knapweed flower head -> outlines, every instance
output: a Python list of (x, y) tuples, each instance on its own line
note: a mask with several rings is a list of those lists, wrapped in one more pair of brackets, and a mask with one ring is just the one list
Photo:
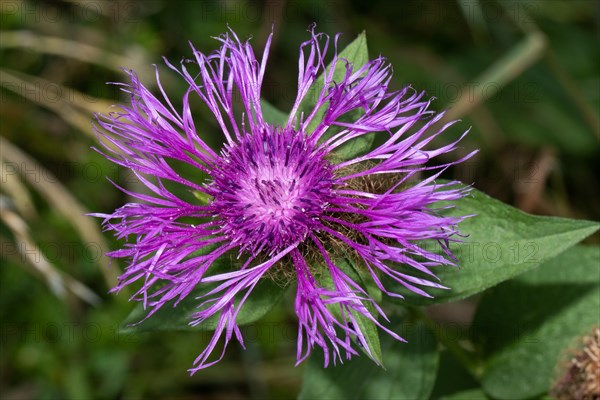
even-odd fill
[[(419, 295), (428, 296), (425, 288), (444, 288), (433, 273), (434, 267), (455, 263), (447, 244), (457, 236), (456, 226), (462, 218), (441, 215), (433, 204), (462, 198), (466, 192), (452, 182), (439, 183), (435, 180), (448, 165), (428, 166), (429, 160), (455, 149), (458, 141), (433, 150), (425, 147), (451, 124), (438, 126), (442, 115), (429, 110), (429, 99), (409, 86), (396, 92), (388, 89), (393, 72), (382, 56), (358, 67), (337, 55), (337, 40), (310, 29), (310, 39), (300, 45), (297, 93), (288, 119), (277, 126), (266, 121), (260, 99), (271, 39), (267, 41), (261, 60), (257, 60), (249, 42), (241, 42), (233, 31), (218, 38), (220, 48), (207, 56), (192, 47), (194, 59), (183, 59), (179, 68), (164, 60), (188, 84), (179, 110), (172, 105), (157, 75), (158, 95), (143, 86), (134, 71), (127, 71), (131, 81), (123, 88), (130, 96), (130, 104), (99, 118), (96, 129), (105, 147), (105, 156), (131, 171), (148, 190), (142, 193), (125, 192), (138, 199), (103, 217), (105, 227), (129, 242), (109, 256), (129, 260), (115, 292), (131, 284), (137, 288), (132, 300), (143, 302), (148, 317), (166, 305), (173, 306), (188, 296), (197, 296), (197, 306), (189, 324), (198, 325), (210, 318), (216, 322), (214, 336), (195, 361), (191, 373), (214, 364), (223, 357), (226, 346), (234, 336), (243, 345), (243, 336), (236, 319), (261, 279), (279, 279), (296, 286), (294, 307), (298, 320), (297, 359), (301, 363), (316, 346), (324, 351), (325, 365), (359, 354), (360, 348), (375, 360), (362, 321), (369, 321), (399, 340), (403, 340), (385, 326), (386, 316), (348, 264), (388, 296), (403, 297), (385, 286), (391, 281)], [(197, 96), (212, 113), (225, 138), (220, 151), (206, 144), (190, 101)], [(349, 157), (340, 157), (351, 145), (370, 138), (377, 144)], [(423, 246), (428, 240), (438, 242), (443, 255)], [(175, 183), (196, 195), (185, 197), (172, 187)], [(224, 343), (220, 355), (210, 357), (222, 337)], [(326, 55), (333, 46), (332, 68), (326, 67)], [(211, 288), (198, 297), (193, 291), (204, 285)], [(414, 179), (429, 170), (435, 171), (420, 180)], [(314, 83), (321, 74), (322, 86)], [(224, 259), (229, 269), (223, 272)], [(305, 111), (305, 104), (315, 104)]]

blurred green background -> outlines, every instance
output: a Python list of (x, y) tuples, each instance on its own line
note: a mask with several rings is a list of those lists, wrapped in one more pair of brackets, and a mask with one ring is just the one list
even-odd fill
[[(133, 308), (124, 292), (118, 296), (106, 294), (123, 265), (111, 264), (102, 255), (106, 249), (118, 247), (110, 234), (100, 232), (98, 220), (83, 216), (88, 212), (110, 212), (128, 201), (105, 177), (131, 189), (136, 181), (90, 149), (96, 142), (91, 129), (92, 115), (128, 98), (115, 87), (104, 83), (125, 80), (120, 67), (136, 69), (145, 85), (156, 89), (152, 64), (158, 64), (163, 84), (174, 103), (179, 105), (185, 83), (163, 65), (161, 55), (176, 63), (192, 54), (187, 41), (206, 53), (219, 46), (213, 38), (231, 27), (243, 39), (250, 37), (259, 55), (272, 28), (275, 34), (262, 96), (287, 112), (295, 95), (299, 44), (308, 39), (307, 26), (316, 21), (318, 30), (334, 35), (342, 31), (341, 48), (365, 29), (371, 57), (385, 55), (394, 66), (393, 89), (409, 84), (439, 99), (432, 106), (438, 110), (450, 108), (449, 118), (464, 120), (439, 141), (448, 142), (472, 125), (471, 133), (462, 143), (464, 153), (480, 147), (478, 156), (446, 173), (526, 212), (596, 220), (600, 220), (600, 131), (598, 110), (600, 102), (600, 1), (500, 1), (456, 0), (394, 2), (385, 0), (145, 1), (79, 1), (37, 2), (5, 0), (0, 3), (0, 119), (2, 167), (0, 241), (0, 395), (1, 399), (68, 398), (169, 398), (236, 399), (295, 398), (301, 382), (302, 366), (294, 368), (296, 324), (289, 298), (263, 321), (245, 328), (247, 352), (234, 343), (221, 363), (190, 378), (186, 372), (209, 336), (198, 332), (176, 332), (132, 336), (119, 333), (121, 322)], [(223, 139), (210, 115), (199, 107), (200, 134), (216, 147)], [(440, 368), (457, 369), (443, 363)]]

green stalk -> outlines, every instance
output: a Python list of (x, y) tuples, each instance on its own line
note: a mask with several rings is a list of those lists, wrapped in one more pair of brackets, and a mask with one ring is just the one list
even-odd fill
[(418, 307), (410, 307), (409, 310), (412, 316), (416, 319), (424, 323), (435, 335), (439, 342), (443, 344), (448, 350), (465, 368), (472, 376), (474, 378), (478, 381), (480, 380), (482, 373), (481, 367), (474, 356), (457, 343), (459, 341), (450, 340), (444, 335), (440, 333), (439, 325), (434, 322), (431, 318)]

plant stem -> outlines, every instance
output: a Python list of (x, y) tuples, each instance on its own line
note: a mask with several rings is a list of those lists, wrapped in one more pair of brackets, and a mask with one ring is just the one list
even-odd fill
[(410, 311), (413, 316), (424, 323), (435, 335), (439, 342), (443, 344), (448, 350), (465, 368), (478, 382), (480, 380), (482, 371), (478, 363), (470, 353), (461, 346), (459, 345), (458, 340), (452, 340), (442, 334), (440, 326), (433, 321), (420, 307), (410, 307)]

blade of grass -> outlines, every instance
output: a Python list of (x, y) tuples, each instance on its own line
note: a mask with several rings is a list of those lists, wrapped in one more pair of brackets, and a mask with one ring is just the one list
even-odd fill
[(23, 31), (0, 31), (0, 48), (13, 48), (26, 49), (44, 54), (49, 54), (61, 56), (78, 60), (82, 62), (95, 64), (121, 73), (121, 67), (130, 67), (137, 70), (144, 69), (139, 67), (146, 64), (143, 59), (139, 60), (110, 52), (101, 48), (75, 41), (56, 37), (45, 36), (37, 34), (31, 31), (21, 30)]
[(35, 270), (46, 282), (49, 288), (56, 296), (62, 300), (67, 300), (67, 291), (71, 292), (78, 298), (90, 304), (95, 306), (101, 303), (101, 298), (88, 287), (74, 278), (53, 266), (29, 235), (26, 222), (15, 213), (8, 209), (4, 204), (0, 204), (0, 220), (2, 220), (13, 234), (17, 243), (17, 247), (22, 257), (26, 259)]
[[(586, 123), (591, 129), (593, 133), (596, 137), (600, 138), (600, 118), (593, 108), (586, 99), (578, 85), (569, 72), (563, 65), (560, 59), (552, 48), (549, 48), (544, 57), (544, 61), (548, 66), (562, 88), (578, 110)], [(518, 7), (518, 12), (509, 9), (509, 3), (499, 2), (499, 5), (507, 11), (504, 14), (508, 16), (513, 24), (524, 33), (529, 35), (534, 34), (542, 34), (542, 31), (536, 23), (534, 18), (528, 13), (528, 9), (518, 2), (510, 3), (510, 7)]]
[[(27, 182), (38, 191), (51, 206), (75, 227), (84, 242), (98, 244), (103, 254), (108, 250), (108, 246), (97, 225), (91, 218), (86, 216), (89, 212), (59, 181), (53, 174), (20, 149), (4, 138), (0, 136), (0, 153), (2, 158), (16, 166), (19, 170), (23, 169), (29, 172), (23, 175)], [(114, 261), (109, 265), (109, 261), (105, 255), (99, 258), (100, 270), (108, 287), (116, 286), (119, 273), (118, 265)], [(30, 171), (37, 171), (37, 174), (31, 174)], [(38, 179), (42, 176), (46, 179)]]
[[(12, 71), (8, 71), (0, 69), (0, 85), (6, 89), (11, 91), (57, 114), (66, 122), (76, 129), (90, 136), (95, 138), (91, 128), (91, 120), (94, 112), (105, 112), (113, 103), (103, 99), (98, 99), (81, 93), (72, 89), (38, 78)], [(68, 93), (67, 98), (50, 98), (42, 92), (42, 88), (50, 87), (50, 84), (62, 93)]]
[(14, 166), (7, 163), (0, 157), (0, 177), (2, 184), (2, 191), (4, 192), (14, 200), (14, 205), (21, 215), (27, 218), (33, 218), (37, 216), (37, 212), (34, 205), (29, 191), (22, 181), (17, 175), (14, 170)]
[(468, 90), (462, 90), (463, 95), (458, 100), (439, 123), (441, 125), (449, 121), (454, 120), (469, 113), (474, 107), (482, 103), (485, 98), (490, 98), (503, 87), (520, 75), (527, 69), (541, 59), (547, 47), (547, 40), (544, 34), (534, 32), (525, 37), (521, 42), (517, 43), (508, 53), (498, 60), (486, 70), (475, 80), (479, 85), (471, 92)]
[(590, 128), (595, 136), (600, 139), (600, 118), (597, 113), (587, 101), (575, 81), (564, 66), (562, 64), (559, 58), (553, 50), (550, 50), (545, 57), (545, 61), (550, 68), (550, 70), (557, 79), (557, 81), (561, 86), (567, 95), (576, 107), (581, 115), (583, 119)]

